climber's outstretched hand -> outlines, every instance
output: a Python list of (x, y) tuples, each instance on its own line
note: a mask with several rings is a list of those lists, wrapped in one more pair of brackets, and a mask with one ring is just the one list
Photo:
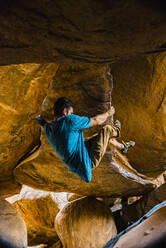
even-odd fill
[(102, 114), (100, 114), (91, 118), (91, 127), (94, 126), (100, 125), (104, 124), (104, 123), (107, 119), (109, 117), (113, 116), (115, 112), (115, 109), (112, 105), (111, 108), (106, 112)]
[(110, 117), (114, 115), (115, 113), (115, 109), (112, 105), (111, 108), (107, 111), (109, 116)]

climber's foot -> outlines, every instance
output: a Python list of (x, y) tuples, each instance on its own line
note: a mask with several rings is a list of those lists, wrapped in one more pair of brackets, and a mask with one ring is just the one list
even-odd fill
[(122, 154), (126, 154), (129, 148), (130, 148), (134, 146), (135, 146), (135, 142), (133, 141), (126, 142), (122, 141), (122, 143), (124, 146), (124, 147), (121, 151)]
[(114, 123), (114, 125), (120, 132), (121, 128), (121, 124), (119, 120), (116, 120)]

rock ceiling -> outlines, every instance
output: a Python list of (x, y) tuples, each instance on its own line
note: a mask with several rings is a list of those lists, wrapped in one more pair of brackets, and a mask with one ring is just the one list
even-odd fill
[(93, 63), (109, 63), (121, 58), (146, 53), (152, 53), (166, 50), (166, 22), (165, 18), (166, 6), (163, 0), (156, 1), (122, 0), (101, 1), (97, 0), (90, 0), (86, 1), (82, 0), (77, 1), (73, 0), (46, 0), (42, 1), (38, 0), (32, 0), (26, 1), (16, 0), (14, 1), (9, 0), (1, 2), (0, 15), (0, 65), (33, 62), (42, 63), (48, 62), (65, 63), (84, 63), (88, 62)]

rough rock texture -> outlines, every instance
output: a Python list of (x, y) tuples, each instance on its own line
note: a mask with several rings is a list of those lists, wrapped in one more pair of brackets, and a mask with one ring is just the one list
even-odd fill
[(140, 172), (149, 176), (155, 177), (166, 170), (166, 165), (165, 161), (166, 155), (166, 98), (166, 53), (160, 53), (162, 54), (137, 57), (129, 60), (125, 60), (111, 65), (113, 77), (114, 77), (113, 104), (116, 109), (116, 117), (122, 122), (122, 130), (121, 134), (124, 139), (137, 141), (135, 147), (128, 152), (128, 157), (133, 167), (137, 169)]
[[(21, 189), (22, 186), (11, 177), (11, 172), (9, 173), (10, 175), (10, 177), (4, 178), (6, 177), (2, 178), (2, 180), (0, 182), (0, 194), (2, 198), (6, 198), (19, 193)], [(5, 181), (2, 181), (3, 180)]]
[(37, 144), (39, 143), (40, 133), (40, 128), (37, 123), (33, 119), (40, 111), (41, 105), (46, 94), (49, 83), (55, 74), (58, 66), (55, 64), (26, 64), (22, 65), (0, 66), (0, 91), (1, 95), (0, 100), (0, 111), (1, 125), (0, 129), (1, 133), (0, 140), (0, 196), (7, 197), (10, 195), (18, 193), (22, 187), (13, 180), (12, 170), (20, 159), (25, 154)]
[(68, 196), (68, 201), (71, 202), (71, 201), (84, 197), (81, 195), (76, 194), (72, 194)]
[(51, 245), (55, 243), (55, 241), (59, 239), (56, 232), (54, 228), (54, 221), (56, 216), (59, 211), (57, 204), (52, 200), (51, 195), (47, 194), (47, 196), (34, 199), (32, 199), (34, 195), (31, 195), (31, 199), (22, 199), (18, 201), (16, 201), (13, 205), (15, 206), (22, 216), (27, 226), (28, 238), (28, 245), (31, 246), (43, 244)]
[(16, 248), (20, 248), (27, 247), (27, 233), (26, 226), (23, 220), (20, 215), (17, 211), (10, 203), (5, 200), (0, 198), (0, 247), (7, 248), (12, 247)]
[[(60, 240), (59, 239), (56, 243), (51, 246), (47, 247), (48, 248), (63, 248), (62, 244)], [(42, 247), (41, 246), (41, 248), (42, 248)]]
[(114, 212), (114, 216), (116, 223), (118, 231), (121, 231), (130, 225), (135, 222), (139, 219), (149, 211), (155, 206), (160, 203), (166, 200), (166, 183), (165, 183), (153, 191), (147, 194), (140, 199), (134, 202), (133, 204), (124, 206), (121, 210)]
[(15, 206), (22, 216), (27, 226), (28, 238), (28, 245), (33, 245), (37, 248), (39, 247), (39, 245), (43, 248), (62, 248), (61, 243), (57, 235), (54, 227), (54, 223), (55, 217), (59, 210), (63, 208), (67, 204), (69, 203), (68, 198), (69, 193), (65, 192), (57, 193), (44, 191), (40, 190), (36, 190), (24, 185), (21, 190), (19, 194), (12, 196), (6, 199), (7, 201), (11, 203)]
[[(126, 160), (124, 156), (120, 155), (116, 152), (114, 157), (114, 161), (112, 161), (112, 150), (109, 150), (105, 155), (99, 167), (93, 171), (92, 182), (88, 183), (83, 182), (79, 177), (69, 171), (56, 155), (43, 134), (41, 138), (42, 146), (38, 157), (31, 162), (18, 165), (14, 171), (15, 178), (19, 183), (28, 185), (35, 188), (53, 191), (65, 191), (85, 195), (92, 195), (101, 196), (108, 195), (114, 197), (141, 194), (148, 190), (152, 190), (153, 186), (151, 182), (143, 179), (130, 165)], [(44, 101), (42, 108), (43, 109), (42, 114), (48, 119), (52, 119), (52, 110), (54, 101), (60, 96), (65, 96), (73, 100), (75, 104), (75, 113), (82, 115), (93, 116), (99, 113), (102, 113), (108, 109), (110, 105), (110, 96), (112, 87), (111, 83), (105, 77), (106, 66), (92, 66), (60, 66), (56, 74), (56, 76), (49, 88), (48, 94)], [(89, 136), (98, 129), (93, 129), (85, 134)]]
[(166, 6), (163, 0), (140, 1), (138, 0), (124, 0), (100, 1), (96, 0), (90, 1), (81, 0), (77, 1), (73, 0), (64, 0), (60, 1), (56, 0), (34, 0), (24, 1), (18, 0), (12, 1), (8, 0), (1, 3), (0, 14), (0, 65), (9, 64), (31, 62), (53, 62), (61, 63), (80, 62), (105, 63), (116, 60), (120, 57), (128, 56), (134, 54), (156, 52), (166, 50), (166, 23), (165, 16)]
[(62, 242), (64, 248), (74, 248), (72, 247), (83, 248), (81, 247), (88, 248), (90, 247), (95, 248), (99, 248), (103, 247), (106, 242), (111, 238), (116, 235), (116, 228), (110, 209), (105, 206), (105, 205), (98, 201), (94, 198), (88, 197), (83, 197), (82, 199), (76, 200), (70, 203), (59, 212), (56, 218), (55, 225), (58, 235)]
[(121, 237), (114, 247), (115, 248), (157, 248), (162, 247), (164, 248), (166, 243), (166, 227), (165, 223), (166, 215), (166, 205), (151, 215), (149, 218), (125, 234)]

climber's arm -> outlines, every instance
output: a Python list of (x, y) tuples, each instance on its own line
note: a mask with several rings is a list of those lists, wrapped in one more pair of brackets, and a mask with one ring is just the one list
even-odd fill
[(104, 123), (107, 119), (109, 117), (113, 116), (115, 112), (115, 108), (112, 106), (108, 111), (102, 114), (100, 114), (91, 118), (91, 123), (90, 127), (104, 124)]

